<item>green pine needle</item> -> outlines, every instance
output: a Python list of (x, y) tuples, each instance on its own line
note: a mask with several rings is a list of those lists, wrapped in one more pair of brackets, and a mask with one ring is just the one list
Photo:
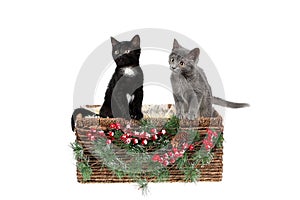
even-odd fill
[(184, 170), (185, 180), (187, 182), (197, 182), (197, 181), (200, 176), (200, 171), (197, 169), (191, 166), (189, 167)]
[(177, 134), (180, 124), (180, 120), (175, 116), (172, 116), (165, 125), (164, 127), (168, 134), (169, 133), (173, 135)]
[(71, 143), (70, 146), (73, 150), (74, 156), (77, 161), (77, 168), (81, 173), (83, 177), (83, 181), (87, 181), (90, 180), (91, 174), (92, 174), (92, 170), (88, 163), (88, 156), (87, 158), (84, 154), (83, 148), (79, 143), (75, 142), (73, 143)]
[(216, 142), (216, 147), (218, 148), (222, 148), (223, 146), (224, 139), (223, 134), (224, 133), (221, 133), (218, 138)]
[(142, 195), (144, 196), (148, 195), (149, 191), (148, 185), (148, 181), (144, 179), (141, 179), (137, 180), (137, 183), (140, 190), (142, 190)]
[(199, 163), (201, 163), (201, 165), (205, 165), (210, 164), (211, 160), (212, 162), (213, 157), (213, 153), (211, 152), (207, 152), (206, 150), (200, 149), (199, 151), (194, 154), (192, 159), (193, 159), (194, 162), (193, 162), (196, 166)]
[(123, 171), (119, 170), (115, 170), (113, 171), (116, 176), (120, 179), (122, 179), (125, 175), (125, 173)]
[(78, 162), (77, 165), (78, 170), (82, 173), (83, 179), (84, 182), (90, 180), (91, 174), (92, 174), (92, 170), (88, 163), (89, 162)]
[(74, 143), (70, 143), (70, 146), (73, 150), (74, 156), (76, 160), (80, 160), (84, 159), (84, 155), (83, 148), (79, 143), (75, 142)]
[(156, 178), (156, 182), (164, 182), (168, 180), (169, 178), (169, 171), (165, 168), (164, 168), (159, 171), (158, 172), (156, 175), (157, 176)]
[[(176, 116), (172, 116), (165, 125), (164, 128), (169, 134), (167, 134), (156, 141), (149, 141), (147, 147), (140, 145), (126, 144), (121, 141), (117, 140), (114, 141), (114, 145), (107, 145), (105, 138), (98, 138), (94, 143), (94, 153), (100, 157), (102, 164), (111, 170), (120, 179), (127, 175), (138, 183), (139, 187), (145, 196), (148, 192), (148, 181), (143, 177), (147, 176), (153, 178), (158, 182), (163, 182), (169, 180), (169, 170), (157, 162), (153, 162), (151, 154), (147, 154), (147, 148), (152, 146), (158, 149), (164, 148), (168, 149), (170, 146), (171, 135), (175, 135), (179, 130), (179, 120)], [(198, 164), (205, 165), (210, 163), (213, 158), (213, 152), (207, 151), (204, 147), (192, 154), (192, 157), (188, 158), (188, 153), (184, 153), (182, 157), (177, 159), (175, 163), (177, 168), (183, 172), (185, 176), (184, 180), (187, 182), (197, 182), (200, 176), (200, 170), (195, 168)], [(79, 143), (75, 142), (70, 145), (73, 150), (75, 159), (77, 160), (77, 168), (82, 174), (84, 182), (90, 180), (92, 174), (92, 170), (88, 161), (88, 157), (84, 155), (83, 147)], [(200, 135), (197, 130), (190, 129), (188, 130), (189, 136), (188, 141), (198, 142), (201, 141)], [(141, 129), (148, 132), (155, 127), (151, 121), (143, 119), (141, 122)], [(120, 148), (127, 151), (126, 154), (127, 159), (124, 160), (116, 155), (116, 150)], [(216, 147), (222, 147), (224, 139), (222, 133), (220, 133), (218, 138), (215, 138)], [(114, 137), (118, 139), (123, 134), (122, 131), (116, 131)], [(148, 169), (144, 169), (146, 165)], [(117, 149), (113, 146), (116, 145)]]
[(187, 165), (188, 167), (188, 158), (186, 152), (183, 156), (183, 157), (177, 159), (176, 161), (177, 167), (179, 170), (183, 170)]

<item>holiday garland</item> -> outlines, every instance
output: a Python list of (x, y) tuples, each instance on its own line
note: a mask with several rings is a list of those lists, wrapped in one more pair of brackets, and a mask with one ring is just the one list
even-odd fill
[[(120, 179), (125, 176), (128, 176), (137, 182), (144, 192), (147, 190), (148, 178), (160, 182), (167, 181), (169, 176), (168, 167), (175, 165), (177, 169), (183, 172), (186, 182), (196, 182), (200, 176), (200, 172), (197, 167), (199, 165), (205, 165), (210, 163), (213, 158), (212, 150), (215, 146), (222, 147), (223, 139), (223, 134), (212, 129), (206, 129), (206, 136), (201, 138), (197, 130), (189, 129), (180, 129), (179, 124), (179, 119), (175, 117), (171, 117), (162, 129), (158, 130), (150, 120), (142, 120), (139, 128), (132, 128), (129, 124), (124, 127), (118, 123), (111, 123), (107, 131), (91, 129), (86, 133), (87, 138), (93, 142), (93, 154), (102, 160), (104, 165), (107, 167)], [(75, 158), (77, 161), (77, 168), (82, 174), (84, 181), (88, 181), (92, 173), (92, 170), (88, 163), (89, 158), (83, 154), (83, 147), (76, 142), (70, 145), (73, 149)]]
[(83, 177), (83, 180), (86, 181), (90, 180), (90, 177), (92, 173), (92, 170), (88, 163), (88, 157), (84, 155), (83, 147), (79, 144), (75, 142), (73, 143), (71, 143), (71, 147), (73, 150), (74, 156), (77, 161), (77, 166), (78, 170), (82, 173)]

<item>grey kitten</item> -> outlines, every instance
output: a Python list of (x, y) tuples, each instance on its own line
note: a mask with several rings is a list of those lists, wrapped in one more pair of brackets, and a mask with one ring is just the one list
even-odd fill
[(198, 61), (200, 52), (200, 48), (195, 48), (190, 51), (190, 50), (183, 48), (174, 38), (173, 48), (171, 53), (169, 57), (170, 68), (172, 72), (171, 77), (171, 81), (175, 103), (176, 112), (177, 116), (181, 119), (186, 119), (193, 120), (201, 116), (208, 117), (215, 116), (216, 114), (212, 106), (212, 104), (233, 108), (239, 108), (249, 106), (248, 104), (244, 103), (236, 103), (227, 101), (217, 97), (212, 96), (211, 88), (208, 82), (205, 74), (203, 70), (197, 66)]

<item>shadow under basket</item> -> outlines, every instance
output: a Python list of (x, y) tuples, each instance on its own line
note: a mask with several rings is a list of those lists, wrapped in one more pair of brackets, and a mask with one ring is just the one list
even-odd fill
[[(114, 123), (118, 123), (125, 127), (129, 122), (127, 120), (119, 118), (110, 118), (88, 117), (76, 119), (76, 125), (75, 130), (76, 140), (75, 142), (81, 146), (83, 155), (88, 158), (87, 163), (92, 171), (88, 180), (85, 180), (83, 175), (77, 167), (77, 179), (79, 183), (111, 183), (132, 182), (136, 182), (136, 180), (130, 176), (126, 175), (120, 177), (104, 164), (103, 160), (93, 154), (94, 147), (95, 143), (86, 134), (92, 130), (100, 131), (98, 130), (108, 131), (111, 129), (110, 125)], [(212, 181), (210, 182), (222, 181), (223, 164), (222, 160), (223, 154), (223, 140), (219, 146), (214, 146), (211, 150), (213, 157), (210, 161), (209, 164), (203, 165), (199, 163), (195, 166), (200, 175), (195, 181)], [(201, 136), (198, 138), (203, 138), (207, 137), (207, 130), (210, 129), (220, 133), (223, 139), (223, 133), (222, 117), (219, 114), (217, 117), (207, 118), (202, 117), (193, 121), (181, 120), (179, 124), (180, 130), (192, 130), (197, 132)], [(186, 182), (186, 174), (174, 164), (163, 167), (169, 172), (168, 179), (162, 181), (171, 182)], [(170, 118), (165, 116), (161, 117), (157, 116), (153, 117), (147, 115), (147, 111), (144, 111), (144, 119), (149, 120), (155, 124), (156, 130), (162, 130)], [(198, 150), (203, 143), (201, 144), (195, 145), (195, 149), (186, 151), (188, 159)], [(150, 176), (145, 174), (142, 178), (148, 182), (157, 182), (157, 177)], [(140, 121), (130, 120), (131, 127), (140, 127), (141, 123)], [(120, 147), (120, 151), (116, 153), (122, 157), (123, 151)], [(78, 158), (77, 163), (81, 161)], [(167, 108), (171, 108), (169, 104)]]

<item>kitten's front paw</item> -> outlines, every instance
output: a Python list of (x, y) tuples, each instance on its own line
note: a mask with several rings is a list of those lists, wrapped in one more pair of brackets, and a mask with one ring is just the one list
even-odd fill
[(184, 114), (180, 113), (178, 113), (177, 116), (177, 118), (181, 119), (179, 120), (185, 119), (185, 118)]
[(139, 112), (130, 116), (132, 117), (130, 118), (137, 120), (139, 120), (143, 118), (143, 113)]
[(190, 114), (187, 114), (187, 119), (190, 120), (195, 120), (197, 118), (196, 114), (192, 113), (188, 113)]

